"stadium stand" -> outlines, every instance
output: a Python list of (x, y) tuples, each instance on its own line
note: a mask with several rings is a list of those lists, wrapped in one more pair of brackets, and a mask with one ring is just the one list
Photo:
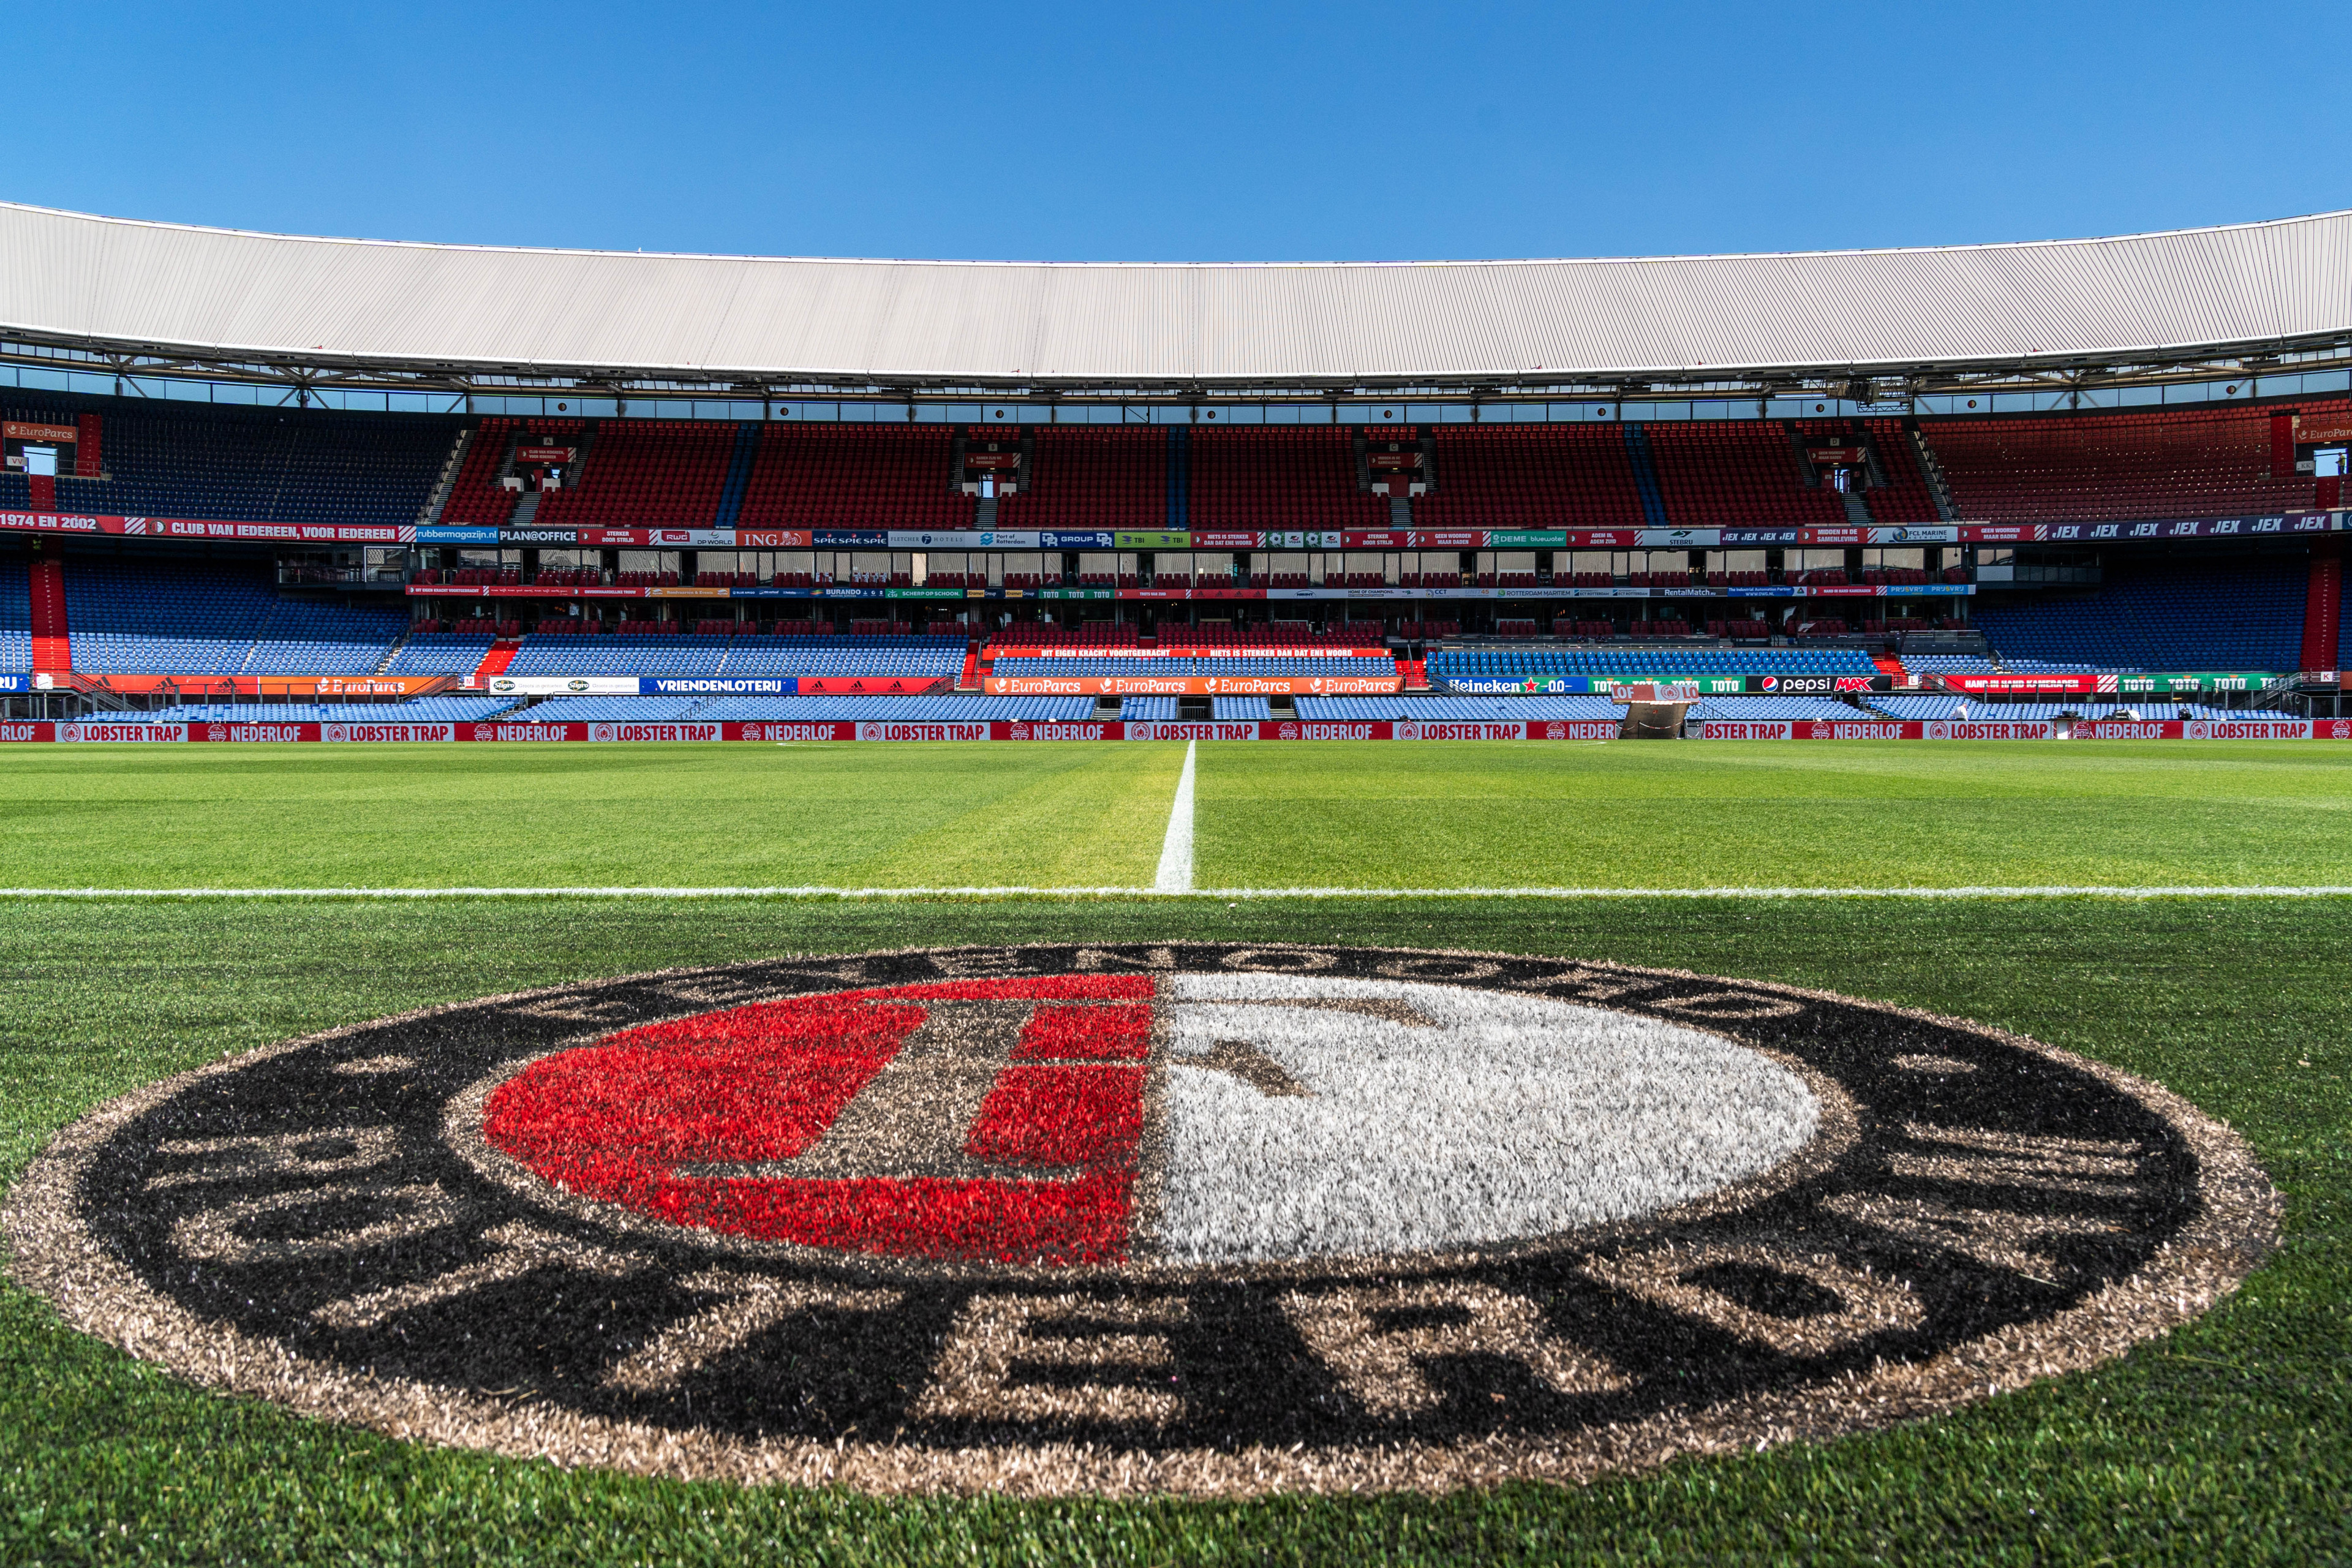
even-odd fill
[[(518, 504), (520, 492), (504, 488), (499, 481), (523, 431), (520, 420), (493, 416), (480, 420), (469, 439), (457, 474), (437, 514), (437, 521), (451, 525), (498, 526), (507, 521)], [(528, 433), (551, 443), (560, 439), (568, 444), (576, 435), (580, 422), (567, 420), (551, 426), (541, 421)]]
[(1168, 437), (1160, 426), (1048, 426), (1036, 428), (1034, 439), (1034, 472), (1023, 477), (1024, 488), (999, 502), (998, 527), (1018, 530), (1162, 530), (1168, 526), (1169, 504)]
[(91, 672), (163, 674), (242, 674), (362, 675), (376, 671), (409, 623), (402, 612), (379, 605), (299, 600), (277, 596), (261, 563), (236, 566), (205, 563), (161, 563), (88, 557), (66, 562), (64, 582), (75, 668)]
[(304, 722), (426, 723), (472, 721), (487, 719), (517, 705), (512, 697), (438, 696), (397, 702), (309, 704), (296, 703), (188, 703), (155, 710), (146, 716), (160, 721), (181, 722), (298, 723)]
[(2168, 670), (2294, 670), (2298, 665), (2306, 583), (2306, 563), (2294, 556), (2256, 557), (2238, 563), (2228, 572), (2189, 560), (2144, 560), (2116, 551), (2106, 560), (2104, 584), (2096, 593), (1980, 606), (1976, 623), (2004, 664), (2028, 659), (2051, 661), (2053, 668)]
[(1884, 524), (1936, 523), (1941, 515), (1908, 432), (1898, 420), (1874, 419), (1863, 422), (1886, 482), (1863, 491), (1863, 498), (1874, 521)]
[(572, 485), (543, 493), (532, 525), (541, 527), (705, 528), (713, 524), (737, 442), (739, 426), (733, 422), (614, 418), (598, 421)]
[(1872, 716), (1843, 701), (1828, 698), (1757, 696), (1753, 697), (1707, 697), (1693, 704), (1685, 715), (1686, 721), (1766, 722), (1824, 720), (1865, 720)]
[(494, 638), (487, 634), (427, 633), (413, 635), (396, 653), (383, 673), (403, 676), (468, 675), (478, 668), (493, 646)]
[(945, 530), (971, 528), (978, 502), (952, 488), (950, 469), (954, 437), (950, 427), (938, 425), (792, 425), (778, 423), (763, 426), (741, 503), (738, 526), (745, 528), (856, 527)]
[(29, 574), (21, 559), (0, 559), (0, 674), (29, 673), (33, 668)]
[(1836, 526), (1848, 521), (1842, 495), (1826, 486), (1807, 487), (1802, 464), (1783, 425), (1768, 420), (1655, 422), (1644, 427), (1667, 517), (1677, 526)]
[(1388, 502), (1359, 488), (1352, 432), (1342, 426), (1267, 426), (1194, 429), (1189, 444), (1189, 526), (1193, 529), (1275, 530), (1371, 529), (1388, 526)]
[[(56, 477), (55, 507), (90, 513), (302, 523), (404, 525), (416, 522), (457, 434), (458, 422), (442, 417), (296, 410), (163, 407), (148, 410), (108, 398), (97, 418), (105, 477)], [(11, 469), (0, 473), (0, 509), (24, 510), (31, 504), (29, 478)], [(76, 424), (78, 407), (37, 406), (7, 407), (6, 419), (58, 424)]]
[(2315, 481), (2308, 475), (2272, 474), (2271, 408), (2232, 408), (1973, 419), (1927, 419), (1920, 423), (1962, 517), (2020, 521), (2217, 517), (2308, 510), (2315, 504)]
[(1549, 425), (1474, 428), (1440, 425), (1434, 434), (1436, 488), (1412, 503), (1416, 526), (1433, 528), (1641, 527), (1646, 520), (1622, 431), (1614, 426)]

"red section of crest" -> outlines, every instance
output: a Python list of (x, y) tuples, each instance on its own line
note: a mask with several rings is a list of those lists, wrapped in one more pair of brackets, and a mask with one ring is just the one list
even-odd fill
[[(873, 1253), (1062, 1263), (1117, 1261), (1126, 1250), (1142, 1111), (1141, 1068), (1026, 1066), (1039, 1058), (1079, 1061), (1140, 1060), (1149, 1047), (1150, 978), (1142, 976), (1062, 976), (942, 983), (763, 1003), (633, 1030), (542, 1059), (493, 1091), (484, 1110), (488, 1142), (562, 1188), (677, 1223), (765, 1239)], [(1002, 1070), (966, 1142), (969, 1152), (992, 1163), (1079, 1168), (1063, 1180), (835, 1179), (682, 1174), (677, 1167), (788, 1160), (812, 1144), (926, 1018), (926, 1000), (1136, 1001), (1137, 1006), (1039, 1007), (1016, 1049), (1023, 1064)]]
[(1039, 1007), (1025, 1028), (1012, 1059), (1017, 1061), (1100, 1059), (1142, 1060), (1147, 1057), (1151, 1022), (1149, 1005), (1129, 1006)]
[(965, 1147), (973, 1156), (999, 1163), (1060, 1166), (1131, 1162), (1141, 1135), (1142, 1068), (1018, 1066), (1005, 1069), (985, 1100)]

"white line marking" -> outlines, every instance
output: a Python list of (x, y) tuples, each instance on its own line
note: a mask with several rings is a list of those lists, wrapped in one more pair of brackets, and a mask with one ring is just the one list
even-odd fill
[(1158, 894), (1183, 894), (1193, 890), (1193, 832), (1195, 765), (1197, 741), (1188, 742), (1184, 763), (1175, 792), (1152, 891)]
[(342, 899), (427, 900), (485, 898), (575, 898), (671, 900), (821, 898), (877, 900), (945, 897), (1172, 897), (1230, 900), (1467, 898), (1568, 900), (1644, 899), (1766, 900), (1886, 899), (1964, 900), (2085, 898), (2105, 900), (2312, 898), (2352, 897), (2352, 886), (1993, 886), (1873, 888), (1613, 888), (1471, 887), (1410, 889), (1322, 887), (1204, 889), (1121, 886), (927, 886), (854, 888), (801, 885), (756, 887), (543, 887), (156, 889), (34, 888), (0, 889), (0, 900), (131, 900)]

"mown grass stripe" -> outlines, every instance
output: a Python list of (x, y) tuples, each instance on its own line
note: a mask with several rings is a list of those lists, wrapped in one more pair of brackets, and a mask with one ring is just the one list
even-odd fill
[(607, 887), (588, 886), (398, 888), (394, 887), (133, 888), (0, 888), (0, 899), (143, 900), (327, 899), (433, 900), (482, 898), (573, 898), (674, 900), (759, 899), (901, 899), (950, 897), (1123, 897), (1213, 900), (1476, 899), (1601, 900), (1622, 899), (1803, 900), (1809, 899), (1983, 900), (2031, 898), (2143, 899), (2299, 899), (2352, 897), (2352, 885), (2288, 886), (2116, 886), (2079, 885), (1864, 888), (1861, 887), (1558, 888), (1509, 886), (1411, 889), (1332, 887), (1186, 889), (1126, 886), (918, 886), (862, 888), (804, 885), (752, 887)]

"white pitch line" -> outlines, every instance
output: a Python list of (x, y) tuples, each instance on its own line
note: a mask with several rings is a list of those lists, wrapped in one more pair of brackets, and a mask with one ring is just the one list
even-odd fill
[(1557, 900), (1653, 899), (1754, 900), (1911, 899), (1915, 900), (2085, 899), (2306, 899), (2352, 897), (2352, 886), (1997, 886), (1870, 888), (1605, 888), (1468, 887), (1411, 889), (1323, 887), (1206, 889), (1123, 886), (927, 886), (854, 888), (803, 885), (755, 887), (546, 887), (155, 889), (0, 888), (0, 900), (187, 900), (298, 899), (446, 900), (479, 898), (703, 900), (719, 899), (808, 899), (878, 900), (950, 897), (1168, 897), (1230, 900), (1397, 899), (1528, 899)]
[(1186, 754), (1171, 806), (1152, 892), (1159, 894), (1182, 894), (1193, 891), (1193, 858), (1195, 768), (1197, 741), (1188, 742)]

